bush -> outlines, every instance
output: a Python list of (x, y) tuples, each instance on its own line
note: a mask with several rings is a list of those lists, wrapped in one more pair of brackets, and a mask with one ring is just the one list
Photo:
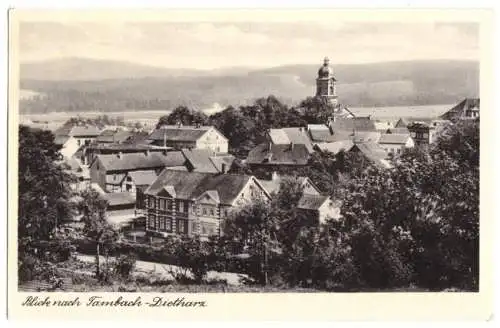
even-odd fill
[(114, 267), (114, 272), (120, 277), (125, 279), (129, 278), (131, 273), (134, 269), (136, 264), (136, 257), (135, 255), (131, 253), (132, 254), (118, 256), (115, 262)]

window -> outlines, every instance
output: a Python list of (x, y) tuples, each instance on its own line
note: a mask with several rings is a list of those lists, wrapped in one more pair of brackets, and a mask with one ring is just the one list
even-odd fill
[(210, 210), (210, 214), (211, 216), (215, 216), (214, 210), (212, 207)]
[(155, 230), (155, 217), (154, 215), (150, 215), (149, 218), (148, 223), (149, 223), (148, 225), (150, 229)]
[(202, 209), (202, 213), (203, 215), (207, 215), (207, 211), (206, 208), (203, 207)]
[(161, 210), (165, 210), (166, 206), (166, 200), (164, 199), (160, 199), (160, 208)]
[(77, 145), (80, 146), (81, 146), (81, 141), (79, 138), (77, 141)]
[(187, 234), (188, 232), (188, 221), (183, 219), (177, 219), (177, 233), (180, 234)]
[(165, 224), (166, 224), (165, 220), (166, 222), (166, 218), (164, 217), (160, 217), (159, 226), (159, 230), (161, 231), (165, 231), (166, 229)]
[(166, 231), (171, 232), (172, 230), (172, 219), (170, 218), (165, 218), (165, 227)]
[(202, 222), (201, 223), (201, 229), (200, 233), (203, 235), (214, 235), (216, 231), (216, 226), (214, 223)]
[(172, 211), (173, 207), (173, 200), (168, 200), (167, 203), (167, 209), (170, 211)]
[(179, 201), (178, 206), (178, 211), (182, 213), (184, 212), (184, 203), (183, 201)]

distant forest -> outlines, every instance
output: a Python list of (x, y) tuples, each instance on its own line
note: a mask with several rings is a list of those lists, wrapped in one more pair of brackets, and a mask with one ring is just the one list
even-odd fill
[[(287, 105), (295, 105), (303, 99), (314, 94), (316, 73), (318, 65), (299, 65), (287, 66), (243, 72), (238, 70), (214, 74), (190, 74), (173, 76), (159, 70), (158, 76), (141, 76), (139, 69), (134, 78), (120, 77), (115, 74), (110, 79), (104, 74), (87, 75), (90, 68), (99, 69), (92, 63), (86, 63), (87, 74), (79, 75), (65, 67), (68, 72), (66, 80), (54, 79), (54, 75), (49, 71), (36, 71), (35, 67), (29, 66), (30, 72), (22, 69), (21, 89), (32, 91), (31, 96), (20, 100), (20, 112), (26, 114), (33, 114), (53, 112), (75, 112), (98, 111), (106, 112), (152, 110), (171, 110), (180, 105), (200, 110), (212, 107), (215, 102), (224, 107), (230, 105), (237, 106), (250, 104), (256, 99), (264, 95), (274, 94)], [(352, 65), (342, 65), (334, 66), (335, 75), (338, 81), (338, 91), (340, 102), (355, 107), (370, 107), (445, 104), (455, 103), (466, 97), (477, 97), (479, 93), (479, 66), (477, 62), (463, 61), (421, 61)], [(88, 75), (98, 79), (85, 80)], [(63, 74), (58, 70), (57, 78)], [(133, 74), (129, 67), (128, 74)], [(47, 79), (39, 79), (45, 75)], [(85, 71), (81, 69), (75, 72)]]

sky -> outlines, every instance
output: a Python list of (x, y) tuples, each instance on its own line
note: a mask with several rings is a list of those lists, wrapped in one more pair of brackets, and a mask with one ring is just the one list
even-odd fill
[(472, 23), (398, 23), (380, 22), (366, 23), (348, 22), (344, 23), (332, 20), (332, 22), (223, 22), (129, 22), (125, 21), (95, 22), (21, 22), (19, 30), (19, 54), (21, 62), (28, 62), (73, 57), (126, 61), (140, 64), (170, 68), (212, 69), (237, 66), (252, 67), (271, 67), (283, 65), (321, 63), (324, 56), (329, 56), (331, 64), (348, 64), (393, 61), (438, 59), (479, 60), (479, 25)]

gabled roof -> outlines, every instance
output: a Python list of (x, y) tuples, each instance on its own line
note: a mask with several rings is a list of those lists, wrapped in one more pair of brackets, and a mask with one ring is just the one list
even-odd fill
[(371, 142), (356, 144), (349, 151), (358, 151), (362, 153), (367, 159), (371, 161), (376, 165), (380, 167), (386, 168), (390, 168), (391, 164), (386, 160), (387, 156), (386, 151), (382, 147), (375, 143)]
[(449, 120), (460, 117), (465, 116), (465, 112), (470, 109), (476, 108), (478, 111), (480, 108), (480, 99), (478, 98), (466, 98), (441, 116), (440, 118), (447, 120)]
[(185, 141), (194, 142), (201, 138), (208, 130), (213, 129), (219, 133), (224, 139), (228, 139), (212, 126), (185, 126), (169, 125), (165, 125), (158, 129), (155, 130), (150, 134), (149, 139), (156, 141), (163, 141), (165, 137), (167, 141)]
[(342, 131), (377, 131), (374, 122), (368, 117), (355, 117), (353, 118), (339, 118), (334, 120), (331, 124), (331, 128), (333, 132)]
[(158, 168), (172, 166), (180, 166), (184, 164), (185, 159), (181, 152), (168, 152), (165, 156), (163, 153), (151, 152), (148, 154), (142, 153), (134, 153), (112, 154), (111, 155), (105, 154), (97, 154), (95, 159), (100, 161), (107, 171), (120, 171), (137, 170), (153, 168)]
[(341, 141), (338, 141), (330, 143), (319, 143), (315, 145), (315, 148), (320, 150), (321, 151), (327, 151), (336, 154), (343, 150), (344, 151), (349, 151), (352, 147), (355, 144), (350, 140), (345, 140)]
[(296, 181), (302, 185), (306, 183), (307, 182), (309, 182), (311, 186), (319, 192), (318, 188), (315, 186), (309, 178), (301, 176), (297, 177), (289, 176), (280, 176), (277, 178), (268, 180), (262, 179), (258, 179), (259, 182), (262, 186), (269, 194), (276, 193), (279, 191), (283, 178), (289, 178), (293, 179), (293, 178), (297, 179), (298, 180)]
[(395, 125), (394, 128), (406, 128), (408, 125), (408, 121), (405, 119), (404, 118), (400, 118)]
[(381, 133), (377, 131), (357, 131), (353, 134), (352, 139), (354, 143), (373, 142), (377, 143), (381, 135)]
[(62, 146), (71, 138), (70, 136), (60, 135), (56, 135), (54, 139), (54, 144), (61, 146)]
[(403, 145), (407, 143), (410, 138), (410, 134), (398, 134), (392, 133), (394, 134), (382, 134), (378, 142), (380, 144), (398, 144)]
[(407, 127), (403, 127), (399, 128), (391, 128), (386, 131), (386, 133), (391, 134), (410, 134), (410, 133)]
[(193, 172), (200, 172), (215, 173), (219, 172), (209, 157), (214, 153), (207, 149), (182, 149), (182, 153), (193, 168)]
[(330, 199), (329, 196), (319, 195), (314, 195), (304, 194), (300, 199), (297, 206), (299, 209), (312, 210), (317, 210), (326, 202)]
[(85, 125), (81, 126), (63, 126), (55, 131), (54, 134), (57, 135), (63, 135), (77, 137), (97, 137), (100, 133), (100, 131), (98, 127), (91, 125)]
[(142, 170), (138, 171), (132, 171), (128, 173), (128, 175), (132, 180), (136, 186), (141, 186), (148, 185), (148, 186), (154, 182), (156, 180), (157, 176), (156, 172), (153, 170)]
[(278, 145), (272, 144), (270, 145), (265, 143), (257, 146), (250, 151), (246, 160), (247, 163), (252, 164), (291, 165), (307, 165), (309, 158), (309, 152), (304, 144), (282, 144)]
[(235, 159), (235, 156), (231, 155), (223, 155), (221, 156), (211, 156), (210, 158), (212, 162), (218, 171), (218, 172), (222, 172), (222, 165), (225, 164), (226, 173), (228, 169), (230, 169)]
[(325, 130), (311, 130), (309, 131), (311, 138), (312, 142), (333, 142), (336, 138), (337, 137), (333, 135), (329, 129)]
[(97, 142), (119, 143), (126, 141), (128, 139), (133, 136), (133, 132), (127, 131), (122, 131), (104, 130), (96, 139)]
[(308, 151), (311, 152), (313, 151), (313, 147), (311, 141), (307, 132), (306, 128), (302, 127), (289, 127), (291, 128), (271, 129), (270, 128), (269, 135), (272, 143), (278, 145), (288, 144), (292, 143), (297, 144), (301, 144), (305, 145)]
[(132, 193), (126, 192), (119, 192), (117, 193), (107, 193), (103, 195), (103, 198), (108, 201), (108, 206), (126, 205), (130, 205), (135, 204), (136, 200), (136, 198)]
[(247, 175), (223, 174), (192, 172), (180, 171), (172, 170), (167, 168), (161, 173), (155, 181), (145, 192), (146, 194), (155, 195), (165, 186), (171, 186), (175, 191), (177, 198), (189, 200), (196, 199), (204, 193), (208, 191), (216, 191), (222, 204), (232, 205), (233, 202), (252, 177)]

